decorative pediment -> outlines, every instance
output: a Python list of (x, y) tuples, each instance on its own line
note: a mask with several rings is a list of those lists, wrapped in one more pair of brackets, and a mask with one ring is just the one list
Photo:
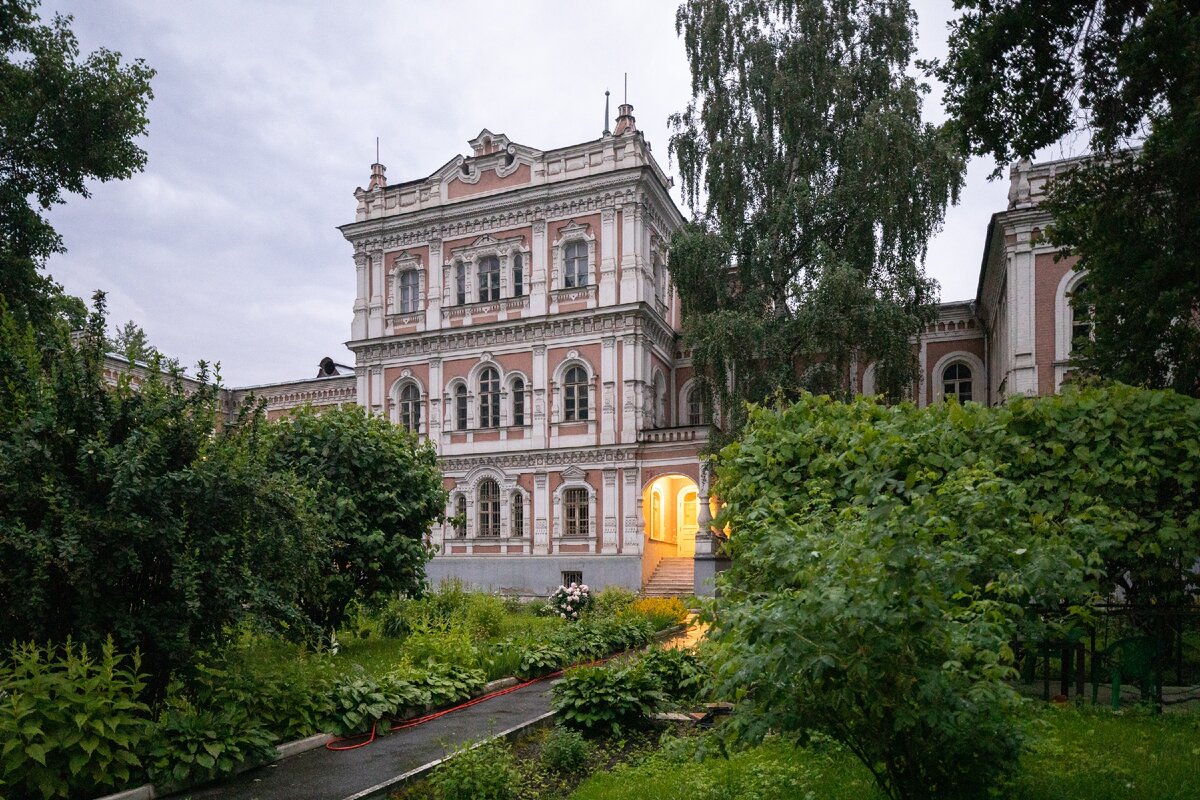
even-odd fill
[(407, 250), (403, 250), (393, 258), (393, 272), (397, 273), (408, 270), (420, 270), (422, 267), (422, 261), (419, 255), (412, 254)]
[(576, 239), (595, 240), (590, 231), (591, 226), (587, 224), (579, 224), (572, 219), (568, 224), (558, 229), (558, 238), (553, 242), (554, 246), (558, 246), (563, 241)]
[(576, 465), (572, 465), (561, 471), (561, 476), (564, 480), (571, 481), (585, 480), (587, 474), (585, 470)]

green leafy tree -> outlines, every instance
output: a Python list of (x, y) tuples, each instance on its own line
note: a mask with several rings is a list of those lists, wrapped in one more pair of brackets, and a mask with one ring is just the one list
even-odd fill
[(158, 350), (150, 344), (146, 333), (135, 321), (129, 320), (123, 325), (116, 328), (113, 337), (108, 340), (108, 346), (111, 351), (124, 356), (131, 361), (146, 362), (155, 356), (161, 356)]
[(1053, 243), (1079, 258), (1075, 268), (1088, 271), (1088, 281), (1075, 300), (1095, 317), (1094, 341), (1083, 343), (1074, 357), (1081, 370), (1136, 385), (1165, 388), (1200, 397), (1200, 150), (1200, 12), (1195, 3), (1172, 0), (1125, 2), (1070, 0), (1049, 4), (1035, 0), (958, 0), (963, 16), (951, 26), (950, 55), (937, 71), (947, 85), (947, 101), (962, 147), (971, 153), (996, 157), (999, 167), (1073, 134), (1089, 138), (1093, 155), (1053, 182), (1047, 206), (1057, 221), (1048, 233)]
[(946, 204), (957, 196), (964, 163), (940, 128), (921, 122), (922, 96), (928, 89), (911, 76), (915, 17), (906, 2), (849, 4), (819, 0), (688, 0), (678, 10), (677, 23), (690, 63), (693, 97), (686, 110), (672, 117), (671, 151), (678, 161), (684, 193), (697, 219), (677, 232), (671, 243), (671, 268), (681, 299), (685, 339), (697, 368), (729, 417), (722, 422), (730, 435), (742, 425), (742, 400), (761, 401), (780, 390), (792, 396), (802, 389), (850, 395), (852, 365), (876, 361), (879, 386), (893, 396), (913, 382), (917, 367), (911, 341), (935, 315), (936, 286), (921, 269), (928, 238), (940, 228)]
[(120, 54), (103, 48), (81, 59), (78, 43), (69, 26), (72, 18), (56, 15), (49, 26), (38, 21), (36, 0), (0, 0), (0, 255), (0, 296), (7, 302), (10, 312), (34, 323), (39, 332), (48, 320), (66, 314), (75, 328), (81, 328), (87, 311), (79, 300), (62, 296), (61, 287), (39, 272), (50, 255), (64, 250), (62, 241), (43, 214), (64, 200), (64, 192), (89, 196), (88, 180), (126, 179), (143, 168), (147, 156), (135, 140), (145, 134), (153, 71), (140, 60), (123, 66)]
[(227, 423), (217, 380), (202, 364), (196, 382), (186, 386), (177, 368), (160, 373), (156, 359), (135, 384), (128, 375), (110, 387), (102, 377), (106, 349), (103, 295), (98, 294), (96, 308), (82, 337), (72, 338), (61, 325), (46, 329), (55, 337), (38, 342), (31, 325), (0, 305), (0, 564), (0, 641), (81, 641), (98, 646), (110, 633), (122, 652), (140, 648), (154, 696), (160, 696), (172, 671), (187, 676), (198, 650), (218, 644), (245, 618), (302, 631), (307, 623), (298, 602), (310, 590), (323, 545), (307, 490), (292, 474), (275, 469), (264, 441), (262, 411), (248, 406)]
[(274, 446), (276, 467), (294, 472), (314, 490), (318, 508), (328, 520), (329, 556), (325, 562), (317, 595), (309, 599), (308, 614), (326, 629), (336, 628), (345, 618), (347, 607), (354, 601), (370, 601), (387, 594), (421, 592), (424, 584), (424, 567), (433, 551), (423, 542), (431, 526), (443, 517), (447, 496), (433, 446), (419, 444), (412, 433), (356, 406), (320, 411), (304, 409), (277, 424)]

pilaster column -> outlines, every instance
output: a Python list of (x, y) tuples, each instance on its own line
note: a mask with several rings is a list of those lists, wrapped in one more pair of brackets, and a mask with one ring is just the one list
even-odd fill
[(626, 444), (636, 443), (638, 430), (636, 425), (637, 417), (636, 411), (638, 399), (636, 389), (636, 356), (639, 345), (636, 335), (624, 337), (622, 348), (622, 371), (623, 383), (621, 400), (622, 416), (621, 443)]
[(427, 268), (425, 272), (427, 283), (425, 294), (426, 299), (425, 314), (426, 318), (425, 329), (429, 331), (442, 328), (442, 318), (441, 313), (444, 285), (444, 268), (441, 239), (434, 238), (429, 240), (429, 254)]
[(602, 208), (601, 213), (600, 261), (599, 295), (598, 300), (599, 306), (609, 306), (617, 303), (617, 265), (616, 242), (616, 208)]
[(351, 339), (357, 341), (367, 338), (368, 276), (367, 272), (368, 258), (366, 253), (355, 253), (354, 259), (356, 267), (356, 297), (353, 308), (354, 314), (352, 325)]
[(617, 537), (618, 533), (618, 477), (616, 468), (603, 469), (603, 478), (602, 482), (603, 492), (602, 502), (603, 506), (603, 534), (601, 552), (605, 554), (615, 554), (618, 549)]
[(533, 220), (532, 229), (532, 239), (530, 257), (530, 299), (529, 312), (531, 316), (538, 316), (547, 314), (548, 273), (547, 222), (543, 219)]
[(547, 369), (547, 349), (545, 345), (535, 345), (532, 349), (532, 370), (531, 381), (532, 407), (531, 446), (535, 449), (540, 449), (546, 447), (548, 424), (547, 406), (548, 400), (546, 388), (548, 382)]
[(384, 252), (381, 247), (370, 255), (369, 263), (370, 290), (367, 311), (367, 334), (369, 338), (375, 338), (383, 335), (383, 293), (384, 289), (383, 274)]
[(443, 395), (442, 376), (442, 358), (432, 356), (429, 360), (429, 373), (428, 384), (426, 388), (429, 401), (427, 428), (427, 433), (429, 441), (433, 442), (436, 449), (441, 450), (443, 431), (442, 405), (441, 400)]
[(616, 442), (616, 341), (615, 337), (604, 337), (602, 341), (602, 345), (600, 369), (600, 377), (602, 388), (601, 396), (600, 425), (600, 444), (612, 444)]
[(626, 204), (617, 208), (619, 215), (618, 223), (621, 237), (620, 270), (620, 303), (631, 303), (642, 299), (640, 292), (641, 283), (637, 268), (635, 252), (637, 239), (634, 208), (633, 204)]
[(1009, 343), (1011, 358), (1009, 385), (1009, 395), (1022, 394), (1036, 394), (1038, 390), (1035, 342), (1035, 263), (1030, 241), (1030, 230), (1017, 230), (1017, 241), (1008, 257), (1007, 269), (1008, 305), (1012, 322), (1009, 328)]
[(638, 554), (642, 551), (643, 529), (637, 510), (639, 495), (639, 488), (638, 483), (639, 471), (638, 467), (627, 467), (622, 470), (623, 474), (622, 508), (623, 520), (623, 535), (621, 551), (626, 554)]

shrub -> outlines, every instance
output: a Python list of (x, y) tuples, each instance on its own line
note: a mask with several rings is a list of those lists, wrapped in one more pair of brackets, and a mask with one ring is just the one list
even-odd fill
[(560, 618), (576, 622), (591, 604), (591, 597), (589, 588), (586, 584), (582, 585), (571, 583), (570, 586), (560, 586), (551, 596), (548, 602), (549, 606)]
[(438, 800), (515, 800), (520, 778), (514, 766), (511, 752), (504, 743), (493, 740), (473, 747), (468, 744), (457, 751), (435, 771), (430, 781)]
[(562, 681), (554, 687), (553, 707), (559, 713), (564, 724), (589, 733), (610, 733), (618, 736), (623, 729), (640, 727), (645, 723), (646, 717), (660, 705), (662, 698), (655, 677), (635, 666), (610, 666), (606, 667), (579, 667), (567, 671)]
[(1045, 485), (1067, 479), (1057, 474), (1018, 484), (1009, 465), (991, 460), (1003, 454), (1025, 459), (1005, 421), (1011, 410), (947, 404), (928, 409), (881, 407), (867, 400), (845, 405), (807, 396), (784, 412), (754, 411), (743, 440), (723, 450), (716, 491), (728, 504), (717, 523), (733, 525), (732, 567), (719, 578), (720, 597), (709, 638), (717, 643), (718, 694), (740, 699), (729, 735), (753, 741), (772, 730), (825, 733), (846, 745), (870, 771), (888, 797), (983, 797), (1014, 769), (1022, 741), (1013, 717), (1019, 701), (1006, 681), (1014, 675), (1010, 643), (1029, 610), (1085, 602), (1095, 588), (1100, 554), (1128, 525), (1096, 496), (1046, 502)]
[(410, 598), (392, 598), (382, 609), (379, 613), (380, 630), (383, 635), (395, 639), (404, 639), (411, 633), (414, 618), (418, 613), (418, 604)]
[(678, 700), (686, 700), (696, 697), (704, 686), (706, 677), (701, 661), (693, 651), (678, 648), (668, 649), (659, 647), (648, 650), (639, 661), (639, 666), (654, 678), (665, 696)]
[(597, 617), (610, 617), (619, 615), (629, 609), (637, 599), (637, 595), (633, 592), (618, 585), (609, 585), (593, 595), (593, 603), (590, 613)]
[(206, 782), (231, 774), (241, 766), (250, 766), (266, 762), (276, 755), (274, 746), (275, 736), (258, 721), (250, 718), (243, 707), (231, 703), (217, 708), (197, 709), (187, 704), (170, 708), (161, 715), (153, 733), (152, 743), (148, 751), (148, 770), (151, 781), (159, 788), (177, 789)]
[(331, 732), (344, 735), (362, 732), (378, 721), (396, 712), (399, 702), (397, 698), (391, 695), (373, 678), (365, 674), (346, 676), (333, 687), (330, 696), (330, 714), (326, 728)]
[(554, 672), (567, 662), (567, 653), (560, 647), (554, 644), (542, 644), (526, 647), (522, 652), (519, 670), (516, 674), (520, 677), (527, 679)]
[(466, 668), (474, 668), (479, 666), (481, 661), (480, 653), (467, 629), (460, 621), (456, 623), (452, 621), (445, 623), (437, 622), (426, 616), (418, 619), (412, 632), (404, 642), (404, 655), (416, 666), (426, 666), (432, 664), (454, 664)]
[(591, 746), (578, 731), (557, 724), (550, 732), (542, 744), (540, 758), (542, 764), (548, 769), (564, 775), (573, 775), (581, 773), (586, 766), (591, 753)]
[(149, 710), (139, 699), (145, 686), (137, 654), (127, 657), (117, 654), (110, 638), (102, 648), (99, 660), (69, 640), (61, 649), (30, 644), (13, 647), (7, 659), (0, 659), (0, 795), (16, 798), (74, 797), (97, 793), (98, 788), (120, 789), (140, 777), (142, 764), (136, 754), (147, 732)]
[(465, 622), (467, 629), (473, 637), (479, 640), (493, 638), (501, 633), (506, 612), (504, 603), (499, 597), (481, 592), (469, 593), (466, 605)]
[(650, 621), (655, 631), (663, 630), (683, 621), (687, 614), (687, 609), (680, 598), (642, 598), (636, 600), (629, 608), (630, 612), (643, 616)]
[(435, 663), (408, 674), (408, 679), (416, 686), (430, 694), (429, 705), (435, 708), (445, 706), (468, 698), (479, 692), (486, 684), (486, 677), (483, 671), (479, 670)]

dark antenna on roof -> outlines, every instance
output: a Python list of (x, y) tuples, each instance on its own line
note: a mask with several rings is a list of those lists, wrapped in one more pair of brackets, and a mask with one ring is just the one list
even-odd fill
[(376, 163), (379, 163), (380, 155), (380, 140), (378, 136), (376, 138)]
[(624, 75), (624, 94), (623, 103), (628, 105), (628, 75), (627, 71)]
[(607, 136), (610, 135), (609, 116), (609, 92), (606, 88), (605, 95), (606, 98), (605, 103), (605, 119), (603, 135)]

